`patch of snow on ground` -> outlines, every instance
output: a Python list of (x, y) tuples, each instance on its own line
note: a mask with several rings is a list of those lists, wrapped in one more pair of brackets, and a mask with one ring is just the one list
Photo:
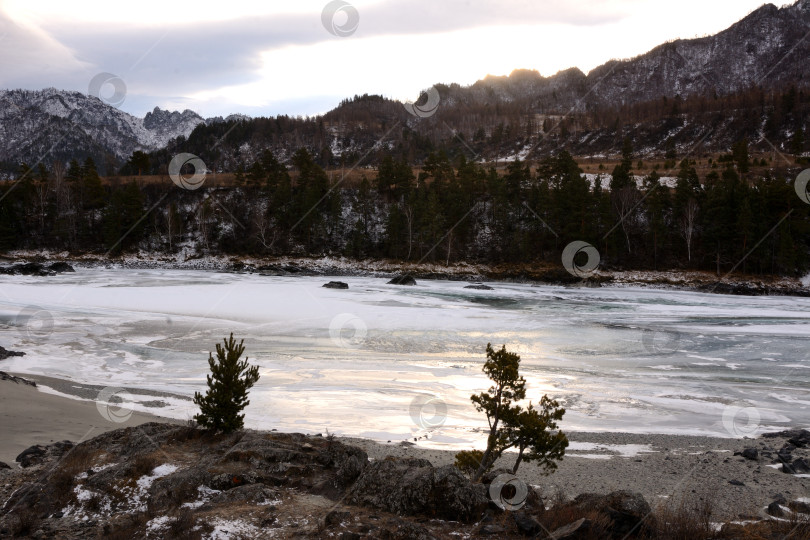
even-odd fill
[(216, 519), (212, 524), (215, 528), (206, 538), (213, 540), (228, 540), (237, 535), (243, 535), (252, 538), (258, 538), (262, 532), (267, 533), (255, 526), (240, 520), (232, 520)]
[(186, 507), (194, 509), (198, 508), (209, 501), (212, 496), (221, 492), (220, 490), (216, 490), (212, 489), (204, 485), (198, 486), (199, 497), (196, 501), (182, 504), (182, 507)]
[[(568, 451), (606, 451), (615, 453), (622, 457), (635, 457), (642, 453), (656, 453), (649, 444), (603, 444), (573, 441), (569, 443)], [(574, 457), (590, 457), (600, 459), (613, 457), (608, 454), (569, 454)]]
[(160, 534), (162, 530), (167, 527), (172, 518), (168, 516), (161, 516), (151, 519), (146, 525), (146, 529), (147, 535), (151, 533), (155, 533)]
[(151, 475), (145, 475), (138, 479), (136, 483), (136, 488), (124, 488), (120, 491), (128, 498), (129, 508), (133, 511), (138, 511), (145, 510), (146, 506), (145, 498), (149, 489), (155, 480), (173, 473), (180, 468), (175, 465), (165, 464), (157, 467), (153, 470)]
[(152, 474), (143, 476), (137, 480), (138, 488), (144, 491), (148, 490), (156, 479), (169, 475), (177, 471), (178, 467), (176, 465), (164, 464), (153, 469)]

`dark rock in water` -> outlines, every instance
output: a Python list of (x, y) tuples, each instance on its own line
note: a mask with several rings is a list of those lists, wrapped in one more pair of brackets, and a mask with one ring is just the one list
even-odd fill
[(576, 497), (573, 504), (583, 510), (594, 510), (610, 517), (613, 522), (612, 532), (614, 537), (622, 538), (633, 531), (637, 531), (641, 523), (651, 512), (650, 506), (640, 493), (625, 491), (615, 491), (606, 495), (592, 494), (583, 494)]
[(749, 447), (751, 448), (746, 448), (742, 451), (741, 455), (746, 459), (751, 460), (757, 460), (758, 458), (758, 450), (757, 448)]
[(40, 264), (31, 262), (32, 263), (24, 263), (0, 268), (0, 273), (11, 275), (47, 276), (55, 274), (47, 270)]
[(479, 519), (487, 505), (486, 486), (473, 483), (452, 465), (434, 468), (429, 461), (421, 459), (399, 459), (390, 457), (384, 460), (372, 462), (367, 466), (349, 491), (347, 500), (353, 504), (384, 510), (401, 515), (430, 515), (443, 519), (465, 522), (471, 522)]
[(524, 512), (519, 511), (514, 513), (513, 517), (518, 530), (524, 535), (532, 537), (538, 536), (544, 530), (541, 524), (536, 520)]
[(396, 276), (392, 279), (387, 282), (388, 284), (403, 285), (409, 285), (407, 286), (417, 285), (415, 280), (412, 276), (405, 274), (407, 275), (400, 275)]
[(331, 281), (321, 286), (325, 288), (336, 289), (348, 289), (349, 287), (347, 283), (339, 281)]
[(776, 517), (783, 517), (785, 513), (781, 506), (778, 502), (774, 501), (768, 505), (766, 512), (770, 515)]
[(36, 383), (27, 379), (9, 374), (0, 370), (0, 380), (7, 380), (13, 382), (17, 384), (23, 384), (31, 386), (36, 388)]
[(69, 272), (75, 272), (75, 269), (69, 264), (65, 262), (59, 261), (55, 262), (48, 266), (48, 270), (58, 273)]
[(52, 276), (58, 273), (67, 272), (74, 272), (73, 267), (62, 261), (53, 263), (47, 267), (40, 263), (34, 262), (22, 263), (0, 268), (0, 274), (15, 275), (37, 276), (41, 277), (46, 276)]
[(783, 472), (791, 474), (806, 474), (810, 473), (810, 465), (803, 459), (797, 457), (791, 464), (783, 463), (782, 470)]
[(7, 464), (4, 462), (0, 461), (0, 470), (5, 469), (11, 469), (11, 467)]
[(557, 540), (575, 540), (581, 538), (586, 538), (592, 527), (592, 522), (588, 519), (582, 518), (568, 525), (556, 529), (551, 533), (550, 538)]
[(484, 284), (471, 284), (464, 287), (465, 289), (486, 290), (494, 290), (494, 288)]
[(25, 354), (24, 352), (12, 351), (8, 350), (1, 346), (0, 347), (0, 360), (3, 360), (9, 357), (16, 356), (24, 356)]

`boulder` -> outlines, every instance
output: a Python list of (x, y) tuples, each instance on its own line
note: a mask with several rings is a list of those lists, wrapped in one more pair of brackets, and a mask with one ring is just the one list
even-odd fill
[(0, 346), (0, 360), (3, 360), (10, 357), (17, 356), (23, 356), (26, 354), (23, 352), (15, 351), (11, 351), (4, 348), (4, 347)]
[(0, 470), (5, 469), (11, 469), (11, 466), (10, 466), (4, 462), (0, 461)]
[(757, 460), (759, 454), (757, 448), (750, 447), (744, 449), (741, 453), (742, 457), (749, 460)]
[[(202, 467), (185, 468), (163, 477), (156, 479), (148, 489), (147, 507), (150, 512), (164, 512), (169, 509), (180, 507), (182, 504), (196, 501), (199, 497), (199, 487), (210, 483), (211, 475)], [(92, 485), (104, 482), (109, 482), (109, 480), (101, 478), (94, 478), (88, 484)]]
[(71, 272), (75, 272), (75, 269), (71, 265), (67, 263), (62, 261), (58, 261), (53, 263), (46, 268), (51, 271), (56, 273)]
[(409, 275), (406, 274), (402, 275), (398, 275), (393, 278), (386, 283), (390, 284), (411, 286), (416, 285), (415, 279)]
[(379, 509), (401, 515), (421, 515), (463, 522), (472, 522), (480, 517), (487, 505), (486, 486), (479, 484), (474, 484), (456, 468), (450, 465), (434, 468), (429, 461), (421, 459), (403, 459), (390, 457), (370, 463), (363, 471), (348, 493), (347, 498), (351, 504)]
[(789, 464), (792, 460), (792, 453), (796, 447), (790, 443), (786, 443), (777, 453), (776, 463), (785, 463)]
[(40, 463), (46, 454), (46, 448), (41, 445), (34, 445), (22, 451), (15, 459), (23, 468), (25, 468)]
[(4, 267), (0, 267), (0, 274), (16, 275), (35, 276), (41, 277), (48, 276), (52, 276), (59, 273), (68, 272), (75, 272), (72, 266), (67, 263), (59, 261), (46, 266), (40, 263), (34, 262), (22, 263)]
[(349, 287), (347, 283), (339, 281), (330, 281), (322, 286), (323, 288), (338, 289), (348, 289)]
[(365, 457), (357, 455), (348, 455), (341, 462), (336, 473), (336, 480), (339, 485), (345, 486), (354, 482), (360, 475), (368, 463), (368, 459)]
[(512, 513), (516, 525), (519, 531), (526, 536), (535, 537), (539, 536), (544, 530), (543, 526), (536, 520), (524, 512), (520, 511)]
[(34, 262), (30, 262), (28, 263), (16, 264), (2, 269), (3, 273), (14, 275), (39, 276), (47, 276), (55, 274), (46, 269), (42, 264)]
[(778, 502), (774, 501), (768, 505), (766, 512), (770, 515), (776, 517), (784, 517), (785, 513), (782, 507)]
[(21, 467), (25, 468), (42, 463), (51, 459), (60, 457), (75, 446), (71, 442), (66, 440), (53, 443), (45, 446), (41, 445), (34, 445), (24, 450), (14, 460), (19, 463)]
[(255, 483), (256, 481), (255, 475), (249, 473), (245, 474), (231, 473), (221, 473), (221, 474), (214, 476), (207, 485), (212, 489), (222, 491), (226, 491), (235, 488)]
[(789, 474), (806, 474), (810, 473), (810, 466), (804, 459), (798, 458), (791, 463), (783, 463), (782, 467), (782, 471)]
[(592, 522), (586, 518), (582, 518), (568, 525), (556, 529), (551, 533), (550, 538), (557, 540), (575, 540), (587, 537), (592, 527)]
[[(536, 489), (528, 485), (526, 498), (520, 509), (525, 511), (527, 510), (533, 513), (545, 511), (545, 505), (540, 495)], [(481, 481), (487, 488), (487, 495), (489, 499), (489, 487), (496, 478), (503, 474), (512, 475), (511, 469), (498, 468), (485, 472), (482, 476)], [(491, 510), (497, 513), (506, 511), (493, 501), (489, 506)]]
[(792, 502), (788, 503), (788, 507), (793, 511), (798, 513), (810, 515), (810, 503), (802, 501), (797, 500)]
[(766, 433), (762, 434), (762, 438), (784, 438), (789, 440), (787, 441), (796, 447), (805, 447), (810, 445), (810, 431), (803, 429), (792, 429), (783, 431)]
[(615, 491), (606, 495), (592, 494), (584, 494), (577, 496), (574, 500), (574, 505), (584, 510), (594, 510), (608, 516), (613, 522), (612, 530), (613, 536), (621, 538), (634, 532), (638, 532), (642, 521), (651, 514), (651, 507), (640, 493), (627, 491)]
[(475, 284), (471, 284), (464, 287), (465, 289), (486, 290), (494, 290), (494, 288), (484, 284), (479, 283)]

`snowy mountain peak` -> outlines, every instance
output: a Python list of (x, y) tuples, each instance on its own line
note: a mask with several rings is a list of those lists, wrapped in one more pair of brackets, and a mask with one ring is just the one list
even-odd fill
[(0, 161), (34, 163), (41, 159), (45, 160), (93, 157), (101, 167), (111, 156), (116, 162), (125, 159), (135, 150), (153, 150), (163, 147), (172, 139), (182, 135), (187, 137), (197, 125), (206, 121), (191, 109), (182, 112), (162, 110), (157, 106), (142, 119), (131, 115), (106, 103), (97, 97), (78, 92), (47, 88), (39, 91), (23, 90), (0, 90)]

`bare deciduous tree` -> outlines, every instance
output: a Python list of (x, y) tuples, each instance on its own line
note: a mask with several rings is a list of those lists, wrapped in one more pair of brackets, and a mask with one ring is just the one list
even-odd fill
[(619, 217), (622, 230), (625, 236), (628, 253), (631, 253), (631, 246), (629, 236), (629, 232), (633, 222), (636, 207), (639, 194), (637, 188), (631, 185), (620, 189), (612, 194), (612, 199), (614, 207)]
[(690, 198), (684, 208), (684, 211), (680, 221), (680, 232), (686, 243), (688, 257), (688, 261), (691, 262), (691, 248), (692, 242), (696, 228), (699, 206), (697, 202), (694, 198)]
[(267, 214), (267, 209), (265, 204), (260, 204), (256, 210), (254, 216), (253, 223), (256, 229), (256, 238), (265, 250), (272, 250), (273, 245), (277, 239), (278, 232), (271, 222), (271, 220)]

